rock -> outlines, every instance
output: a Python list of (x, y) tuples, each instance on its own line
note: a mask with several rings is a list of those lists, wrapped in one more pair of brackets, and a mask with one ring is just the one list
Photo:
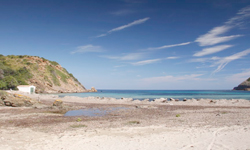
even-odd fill
[(63, 105), (63, 101), (61, 100), (56, 100), (53, 102), (53, 106), (62, 107)]
[(174, 98), (170, 98), (170, 101), (175, 101), (175, 99)]
[(248, 79), (244, 81), (236, 87), (235, 86), (233, 90), (241, 90), (250, 91), (250, 78), (248, 78)]
[(1, 101), (0, 103), (5, 106), (17, 107), (21, 107), (26, 106), (24, 107), (29, 107), (37, 103), (38, 103), (38, 101), (27, 96), (19, 94), (6, 93), (3, 95), (4, 94), (0, 94), (0, 101)]
[(89, 90), (87, 91), (89, 92), (97, 92), (97, 90), (93, 87)]
[(187, 101), (186, 97), (185, 99), (184, 97), (183, 101)]
[(167, 99), (165, 98), (161, 98), (159, 99), (155, 99), (152, 101), (156, 102), (165, 103), (167, 102)]
[(179, 101), (179, 99), (175, 99), (175, 101)]

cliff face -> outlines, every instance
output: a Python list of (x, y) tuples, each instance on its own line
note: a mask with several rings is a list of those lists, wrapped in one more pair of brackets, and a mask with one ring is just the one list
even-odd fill
[(243, 82), (236, 87), (234, 87), (234, 90), (241, 90), (250, 91), (250, 78), (249, 78)]
[(36, 93), (54, 93), (83, 92), (87, 92), (86, 88), (70, 73), (64, 68), (56, 62), (35, 56), (13, 56), (15, 55), (6, 56), (0, 55), (0, 89), (16, 88), (17, 85), (28, 84), (36, 86)]

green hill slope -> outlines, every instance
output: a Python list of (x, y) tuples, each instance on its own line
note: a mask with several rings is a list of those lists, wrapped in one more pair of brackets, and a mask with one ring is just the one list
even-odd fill
[(35, 56), (20, 55), (16, 56), (14, 55), (10, 55), (6, 56), (0, 55), (0, 89), (5, 90), (10, 89), (15, 89), (19, 85), (26, 85), (30, 84), (36, 86), (36, 93), (47, 93), (82, 92), (87, 92), (86, 88), (71, 74), (64, 68), (62, 67), (56, 62)]

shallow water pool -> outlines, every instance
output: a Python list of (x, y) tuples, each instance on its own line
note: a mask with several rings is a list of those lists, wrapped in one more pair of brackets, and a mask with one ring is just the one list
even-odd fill
[(111, 108), (103, 110), (105, 109), (97, 109), (99, 108), (93, 109), (87, 109), (73, 110), (69, 111), (64, 114), (64, 116), (85, 116), (89, 117), (104, 116), (109, 113), (112, 112), (123, 109), (128, 109), (130, 108), (122, 107), (113, 107)]

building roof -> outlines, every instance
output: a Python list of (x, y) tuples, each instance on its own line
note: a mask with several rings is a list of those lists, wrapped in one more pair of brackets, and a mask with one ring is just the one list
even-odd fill
[(18, 85), (20, 86), (16, 86), (19, 87), (29, 87), (34, 85)]

